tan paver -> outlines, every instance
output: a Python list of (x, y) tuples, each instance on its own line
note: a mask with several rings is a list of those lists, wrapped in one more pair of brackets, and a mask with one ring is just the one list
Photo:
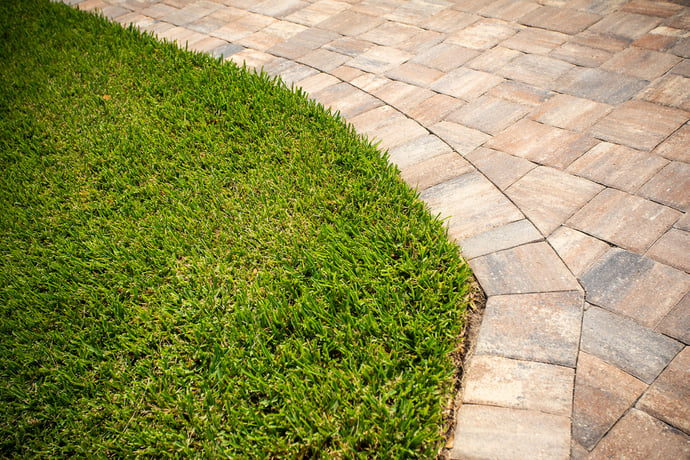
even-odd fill
[(530, 107), (486, 95), (484, 95), (447, 116), (446, 119), (480, 131), (494, 135), (506, 128), (529, 112)]
[(578, 231), (563, 226), (559, 228), (548, 237), (548, 241), (573, 274), (578, 275), (582, 274), (592, 263), (600, 258), (610, 247), (607, 243)]
[(596, 460), (600, 459), (621, 458), (652, 458), (677, 459), (690, 457), (690, 438), (685, 434), (668, 426), (664, 423), (639, 410), (632, 409), (606, 436), (592, 453), (589, 458)]
[(639, 190), (639, 195), (682, 211), (690, 211), (690, 164), (675, 161), (670, 163), (660, 171)]
[(687, 345), (690, 345), (690, 293), (688, 293), (668, 314), (659, 324), (656, 329), (656, 330), (682, 342)]
[(538, 411), (569, 417), (571, 412), (574, 370), (566, 367), (536, 362), (510, 359), (499, 356), (475, 355), (471, 360), (467, 371), (467, 384), (464, 389), (463, 398), (464, 403), (480, 404)]
[(531, 118), (536, 121), (560, 128), (576, 131), (583, 131), (589, 128), (600, 119), (609, 113), (613, 107), (607, 104), (599, 103), (591, 100), (571, 96), (564, 94), (558, 94), (544, 103), (532, 114)]
[(504, 190), (528, 172), (538, 166), (537, 165), (525, 159), (511, 155), (496, 150), (480, 147), (465, 156), (470, 161), (488, 178), (502, 190)]
[(677, 229), (671, 229), (661, 237), (649, 250), (647, 256), (668, 265), (690, 273), (690, 232)]
[(467, 260), (488, 254), (512, 248), (529, 243), (540, 241), (544, 238), (528, 219), (522, 219), (487, 231), (458, 242), (462, 250), (463, 255)]
[(524, 24), (549, 30), (561, 32), (567, 34), (574, 34), (580, 32), (601, 19), (600, 15), (565, 8), (561, 8), (550, 6), (542, 6), (542, 7), (528, 13), (520, 18), (519, 21)]
[(520, 28), (517, 24), (497, 19), (484, 19), (450, 36), (446, 41), (448, 43), (462, 46), (466, 48), (481, 50), (489, 49), (516, 33)]
[(416, 188), (421, 191), (433, 186), (474, 171), (474, 168), (461, 156), (455, 152), (452, 152), (433, 157), (401, 170), (401, 176), (411, 187)]
[(646, 80), (652, 80), (662, 75), (669, 70), (682, 59), (671, 54), (665, 53), (633, 47), (629, 47), (615, 55), (601, 66), (602, 69), (622, 73)]
[(486, 459), (500, 458), (507, 460), (533, 459), (556, 460), (569, 458), (570, 444), (570, 423), (568, 417), (551, 415), (540, 412), (489, 406), (464, 404), (458, 411), (458, 421), (455, 432), (453, 449), (450, 458), (457, 459), (477, 458)]

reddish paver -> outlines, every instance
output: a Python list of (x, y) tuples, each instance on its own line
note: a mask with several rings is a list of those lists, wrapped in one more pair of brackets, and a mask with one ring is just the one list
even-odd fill
[(574, 372), (571, 368), (536, 362), (510, 359), (498, 356), (476, 355), (471, 359), (467, 372), (467, 383), (463, 393), (463, 403), (481, 404), (539, 411), (569, 417), (571, 412)]
[(661, 1), (639, 0), (634, 0), (624, 6), (622, 10), (628, 12), (637, 13), (651, 16), (668, 17), (677, 13), (684, 8), (680, 5), (673, 3)]
[(690, 434), (690, 348), (686, 347), (674, 359), (651, 386), (636, 405), (637, 408), (685, 432)]
[(670, 208), (636, 196), (613, 189), (607, 188), (568, 221), (568, 225), (604, 240), (639, 253), (643, 252), (667, 230), (679, 218), (680, 213)]
[(656, 329), (658, 331), (684, 343), (690, 346), (690, 293), (688, 293), (668, 314), (659, 324)]
[(671, 427), (639, 410), (632, 409), (606, 436), (588, 458), (595, 460), (601, 459), (622, 458), (644, 459), (648, 458), (673, 459), (690, 458), (690, 438), (685, 434)]
[(632, 194), (666, 165), (668, 161), (661, 157), (620, 145), (603, 142), (594, 147), (570, 165), (567, 170), (572, 173), (599, 183), (625, 191)]
[(602, 186), (588, 180), (580, 178), (552, 168), (542, 166), (532, 170), (508, 188), (505, 192), (512, 200), (545, 236), (549, 235), (572, 215), (602, 190)]
[(636, 378), (588, 353), (581, 351), (578, 358), (577, 374), (575, 381), (573, 408), (573, 439), (587, 450), (591, 450), (615, 423), (637, 400), (642, 393), (647, 389), (648, 385)]
[(600, 15), (565, 8), (561, 8), (549, 6), (544, 6), (526, 14), (518, 20), (524, 24), (549, 30), (561, 32), (567, 34), (575, 34), (584, 30), (601, 19)]

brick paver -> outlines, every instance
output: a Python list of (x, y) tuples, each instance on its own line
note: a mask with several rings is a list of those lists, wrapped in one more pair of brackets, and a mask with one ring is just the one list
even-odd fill
[(470, 357), (450, 458), (690, 458), (690, 397), (687, 386), (690, 320), (690, 7), (684, 1), (614, 0), (384, 0), (263, 0), (64, 0), (85, 11), (98, 11), (123, 25), (132, 24), (177, 44), (281, 77), (289, 85), (301, 86), (312, 98), (339, 113), (360, 132), (376, 139), (401, 170), (402, 178), (418, 188), (432, 213), (447, 217), (449, 236), (459, 243), (488, 299), (474, 358)]

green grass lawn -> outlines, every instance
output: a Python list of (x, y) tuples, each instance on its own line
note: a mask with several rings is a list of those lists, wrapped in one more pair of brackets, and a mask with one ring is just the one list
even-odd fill
[(469, 270), (442, 228), (376, 149), (326, 110), (274, 81), (198, 54), (193, 54), (62, 5), (36, 0), (0, 1), (0, 457), (185, 456), (248, 458), (355, 457), (368, 458), (435, 457), (443, 437), (443, 410), (452, 396), (454, 366), (449, 355), (458, 347), (469, 297)]

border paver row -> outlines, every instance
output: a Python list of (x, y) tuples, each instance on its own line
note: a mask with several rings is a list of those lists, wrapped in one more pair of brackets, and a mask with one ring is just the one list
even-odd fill
[(459, 243), (488, 299), (473, 356), (468, 361), (451, 458), (609, 458), (609, 456), (690, 458), (690, 123), (690, 8), (681, 2), (632, 1), (436, 0), (296, 0), (255, 2), (247, 0), (65, 0), (83, 10), (101, 10), (109, 19), (137, 26), (183, 46), (275, 74), (341, 115), (386, 150), (408, 184), (417, 187), (432, 213), (445, 217), (449, 235)]

